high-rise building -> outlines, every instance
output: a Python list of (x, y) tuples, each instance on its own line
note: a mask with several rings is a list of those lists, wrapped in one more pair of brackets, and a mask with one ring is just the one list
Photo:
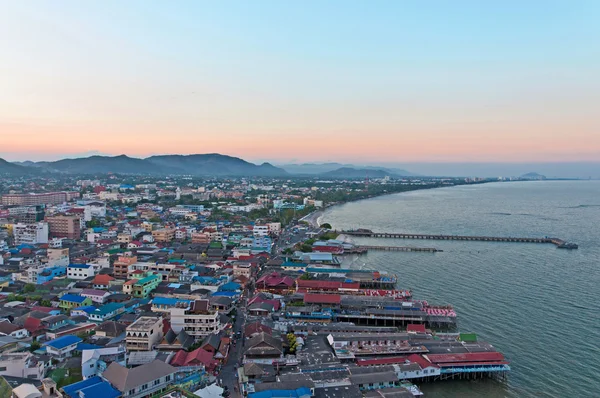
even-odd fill
[(49, 204), (58, 204), (72, 200), (79, 197), (81, 193), (77, 192), (66, 191), (64, 192), (30, 193), (24, 194), (6, 194), (2, 196), (1, 203), (6, 206), (31, 206)]
[(32, 244), (30, 245), (48, 243), (49, 231), (49, 227), (48, 223), (42, 222), (37, 223), (29, 224), (20, 223), (13, 225), (13, 232), (15, 243), (16, 245), (25, 244)]
[(48, 216), (45, 219), (49, 226), (49, 231), (50, 237), (54, 237), (72, 239), (79, 239), (81, 236), (81, 231), (80, 216), (76, 215), (66, 215), (58, 214), (60, 215)]

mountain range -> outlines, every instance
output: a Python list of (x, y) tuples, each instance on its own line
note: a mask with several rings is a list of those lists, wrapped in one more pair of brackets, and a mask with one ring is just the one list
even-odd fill
[[(380, 175), (382, 177), (386, 175), (395, 176), (418, 176), (420, 175), (400, 168), (390, 168), (379, 166), (359, 166), (351, 164), (344, 164), (331, 162), (329, 163), (310, 163), (277, 165), (291, 174), (304, 175), (321, 175), (326, 176), (326, 173), (335, 172), (338, 174), (342, 175), (351, 171), (346, 169), (358, 170), (364, 170), (361, 172), (363, 178), (371, 171), (375, 171), (375, 174), (388, 173)], [(373, 177), (378, 178), (374, 174)]]
[(147, 175), (185, 175), (208, 176), (246, 176), (267, 177), (286, 176), (287, 172), (268, 163), (257, 165), (235, 157), (217, 154), (198, 154), (196, 155), (174, 155), (154, 156), (142, 159), (123, 155), (111, 157), (107, 156), (94, 156), (82, 158), (66, 159), (50, 162), (23, 162), (19, 164), (5, 163), (12, 166), (12, 170), (7, 168), (6, 173), (15, 173), (24, 170), (40, 169), (51, 172), (57, 172), (75, 174), (102, 174), (109, 173)]
[(0, 175), (25, 175), (29, 172), (28, 168), (12, 163), (0, 158)]
[(370, 169), (360, 168), (360, 169), (349, 167), (342, 167), (335, 170), (330, 171), (318, 174), (318, 176), (323, 178), (346, 179), (354, 179), (377, 178), (382, 178), (387, 176), (396, 177), (398, 175), (393, 174), (386, 170), (380, 169)]

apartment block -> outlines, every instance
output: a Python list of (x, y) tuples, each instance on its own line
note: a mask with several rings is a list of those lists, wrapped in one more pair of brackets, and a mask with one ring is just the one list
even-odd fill
[(163, 320), (161, 316), (157, 318), (153, 317), (142, 316), (126, 328), (126, 345), (127, 351), (151, 351), (155, 346), (159, 344), (163, 337)]
[(38, 222), (40, 223), (26, 224), (21, 223), (13, 225), (13, 232), (15, 243), (16, 245), (25, 244), (31, 244), (31, 245), (48, 243), (49, 233), (49, 227), (48, 223), (42, 222)]
[(178, 333), (182, 330), (197, 339), (199, 339), (210, 334), (218, 332), (220, 328), (219, 316), (218, 311), (215, 311), (210, 304), (209, 300), (196, 300), (188, 304), (184, 303), (176, 308), (170, 308), (171, 318), (171, 325), (174, 332)]
[(115, 278), (126, 279), (128, 276), (128, 271), (129, 267), (137, 262), (137, 257), (135, 256), (130, 257), (126, 256), (120, 256), (117, 261), (113, 262), (113, 273)]
[(175, 229), (169, 228), (163, 228), (156, 230), (152, 231), (152, 235), (153, 237), (156, 242), (160, 242), (167, 243), (172, 241), (175, 237)]
[(80, 216), (76, 215), (64, 215), (60, 214), (53, 216), (47, 216), (45, 220), (49, 226), (49, 236), (52, 237), (72, 239), (79, 239), (81, 235), (81, 231)]

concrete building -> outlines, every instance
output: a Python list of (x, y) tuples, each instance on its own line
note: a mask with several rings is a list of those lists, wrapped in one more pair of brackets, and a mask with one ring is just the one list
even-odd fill
[(83, 280), (94, 276), (94, 269), (91, 265), (87, 264), (70, 264), (67, 268), (67, 278), (72, 279)]
[(7, 376), (28, 379), (43, 380), (45, 373), (45, 366), (43, 361), (38, 361), (30, 352), (24, 352), (20, 353), (6, 353), (0, 354), (0, 376)]
[(220, 331), (219, 313), (213, 309), (208, 300), (196, 300), (188, 304), (183, 304), (175, 308), (170, 308), (171, 320), (171, 325), (174, 332), (178, 333), (183, 329), (191, 336), (197, 339), (201, 338), (210, 334)]
[(124, 279), (128, 277), (128, 272), (129, 266), (133, 265), (133, 264), (137, 263), (137, 257), (135, 256), (127, 257), (129, 256), (120, 256), (117, 261), (114, 262), (113, 267), (113, 273), (115, 278)]
[(152, 237), (153, 235), (155, 241), (157, 242), (161, 242), (166, 243), (171, 242), (175, 237), (175, 229), (171, 228), (164, 228), (152, 231)]
[(31, 244), (31, 245), (48, 243), (49, 233), (49, 224), (45, 222), (38, 222), (40, 223), (29, 224), (25, 224), (21, 223), (13, 225), (13, 230), (14, 240), (16, 245), (25, 244)]
[(251, 276), (252, 271), (251, 264), (247, 263), (235, 263), (233, 266), (233, 272), (234, 276), (244, 276), (248, 278), (252, 277)]
[(157, 318), (153, 317), (142, 316), (126, 328), (126, 343), (127, 351), (149, 351), (153, 350), (155, 346), (159, 344), (163, 337), (163, 320), (161, 316)]
[(94, 349), (83, 350), (82, 353), (81, 367), (83, 380), (86, 380), (95, 376), (99, 375), (105, 371), (110, 363), (115, 362), (125, 366), (126, 364), (126, 350), (124, 345), (117, 345), (119, 346), (105, 347)]
[(61, 248), (57, 249), (47, 249), (47, 265), (51, 267), (67, 267), (69, 264), (69, 249), (67, 248), (64, 249)]
[(16, 194), (6, 194), (2, 196), (2, 205), (7, 206), (26, 206), (39, 205), (58, 204), (72, 200), (80, 196), (80, 192), (49, 192), (47, 193), (38, 193)]
[(55, 359), (62, 360), (68, 357), (72, 356), (73, 352), (76, 348), (78, 343), (82, 342), (82, 339), (76, 336), (72, 335), (66, 335), (50, 341), (44, 344), (46, 347), (46, 353)]
[(255, 225), (253, 228), (253, 234), (255, 237), (268, 236), (269, 234), (269, 226), (267, 225)]
[(75, 239), (79, 239), (81, 235), (81, 230), (80, 215), (64, 215), (60, 214), (53, 216), (47, 216), (45, 220), (49, 226), (49, 236), (52, 237)]

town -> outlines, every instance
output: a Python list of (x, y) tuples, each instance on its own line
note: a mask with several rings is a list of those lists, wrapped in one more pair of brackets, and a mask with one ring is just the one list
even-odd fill
[(454, 379), (504, 379), (511, 367), (502, 353), (470, 331), (460, 331), (457, 313), (450, 303), (433, 303), (404, 287), (402, 276), (344, 264), (344, 256), (375, 249), (357, 246), (329, 224), (318, 221), (325, 208), (341, 203), (394, 192), (483, 182), (479, 180), (438, 178), (381, 178), (361, 180), (321, 180), (313, 178), (216, 178), (115, 175), (79, 176), (64, 174), (34, 174), (0, 179), (0, 396), (23, 398), (50, 397), (87, 398), (195, 397), (306, 398), (388, 398), (422, 396), (420, 385)]

